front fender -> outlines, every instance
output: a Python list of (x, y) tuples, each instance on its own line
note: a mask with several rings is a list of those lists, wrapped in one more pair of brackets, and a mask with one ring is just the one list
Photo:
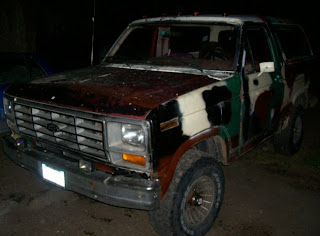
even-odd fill
[(218, 127), (214, 127), (198, 134), (184, 141), (173, 154), (165, 156), (159, 160), (159, 164), (157, 170), (159, 181), (161, 188), (161, 198), (163, 198), (167, 191), (171, 182), (177, 166), (182, 156), (186, 153), (191, 150), (196, 150), (206, 155), (216, 159), (223, 164), (227, 162), (227, 152), (228, 154), (227, 146), (224, 141), (220, 136)]

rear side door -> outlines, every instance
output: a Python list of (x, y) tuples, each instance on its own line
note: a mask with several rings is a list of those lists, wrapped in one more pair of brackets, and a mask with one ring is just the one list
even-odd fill
[(266, 25), (262, 24), (250, 24), (245, 28), (244, 39), (244, 53), (243, 88), (244, 106), (245, 108), (242, 125), (243, 129), (242, 136), (242, 144), (245, 144), (257, 139), (262, 139), (271, 131), (274, 126), (277, 116), (280, 112), (283, 99), (283, 81), (281, 71), (281, 65), (278, 63), (276, 50), (274, 46), (273, 41)]
[(300, 25), (286, 24), (282, 24), (280, 23), (272, 25), (272, 27), (279, 50), (283, 59), (284, 63), (285, 79), (284, 78), (286, 93), (285, 102), (284, 106), (290, 104), (295, 96), (302, 91), (304, 86), (311, 82), (311, 86), (308, 91), (311, 92), (311, 95), (316, 95), (319, 90), (319, 81), (318, 77), (319, 65), (319, 58), (313, 52), (308, 40), (307, 36), (304, 32)]

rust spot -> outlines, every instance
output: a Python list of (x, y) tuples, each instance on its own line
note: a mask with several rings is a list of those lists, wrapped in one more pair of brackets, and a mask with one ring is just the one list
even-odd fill
[(104, 164), (96, 162), (95, 164), (94, 162), (94, 167), (99, 170), (109, 173), (112, 173), (110, 174), (114, 173), (113, 169), (112, 169), (108, 166)]

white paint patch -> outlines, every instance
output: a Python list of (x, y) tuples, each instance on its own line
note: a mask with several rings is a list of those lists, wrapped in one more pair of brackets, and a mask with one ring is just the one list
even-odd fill
[(182, 127), (183, 135), (192, 136), (202, 131), (211, 127), (211, 124), (208, 119), (208, 115), (206, 111), (206, 105), (202, 95), (205, 90), (210, 90), (214, 87), (226, 86), (226, 83), (223, 81), (210, 86), (203, 87), (181, 96), (177, 99), (182, 117), (181, 121), (182, 123)]
[(203, 130), (210, 128), (211, 125), (207, 117), (207, 113), (206, 110), (201, 110), (191, 115), (185, 116), (181, 119), (182, 123), (182, 127), (183, 135), (192, 136), (198, 133)]
[[(288, 87), (287, 83), (285, 79), (283, 79), (284, 89), (284, 94), (283, 101), (281, 109), (281, 111), (289, 104), (290, 100), (289, 101), (290, 95), (290, 89)], [(282, 66), (281, 70), (282, 78), (285, 78), (285, 66)]]
[(167, 21), (172, 22), (179, 22), (177, 23), (183, 22), (190, 23), (190, 22), (194, 23), (211, 22), (225, 22), (233, 24), (238, 24), (242, 25), (245, 22), (258, 22), (262, 23), (263, 21), (261, 18), (253, 16), (239, 16), (241, 15), (235, 16), (227, 16), (227, 17), (219, 15), (212, 15), (208, 16), (184, 16), (164, 17), (160, 17), (141, 19), (135, 21), (130, 24), (133, 25), (142, 24), (150, 22), (155, 22), (153, 23), (159, 22), (159, 23)]
[[(257, 78), (258, 73), (256, 73), (248, 75), (249, 80), (248, 83), (249, 89), (249, 93), (251, 108), (251, 112), (253, 112), (255, 107), (255, 104), (259, 96), (266, 91), (269, 91), (272, 83), (272, 79), (269, 73), (264, 73), (262, 74)], [(256, 84), (255, 82), (256, 80)]]
[(270, 113), (271, 120), (273, 120), (275, 112), (275, 109), (273, 107), (271, 110), (271, 115)]
[(308, 89), (309, 87), (309, 83), (305, 83), (304, 75), (303, 74), (299, 74), (295, 79), (292, 90), (291, 99), (293, 104), (294, 104), (296, 100), (300, 95), (305, 93)]

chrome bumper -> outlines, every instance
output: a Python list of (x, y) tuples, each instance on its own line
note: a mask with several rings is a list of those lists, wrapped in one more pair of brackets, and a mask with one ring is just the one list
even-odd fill
[(129, 208), (148, 210), (158, 209), (160, 200), (160, 186), (156, 181), (134, 177), (128, 177), (120, 175), (113, 175), (100, 171), (96, 171), (89, 173), (80, 170), (78, 166), (78, 161), (71, 161), (54, 153), (46, 152), (31, 148), (27, 148), (21, 149), (16, 146), (16, 142), (11, 136), (7, 135), (2, 138), (4, 152), (8, 155), (10, 159), (19, 165), (29, 170), (42, 176), (42, 169), (41, 165), (45, 164), (64, 172), (65, 178), (65, 189), (81, 194), (94, 199), (111, 205)]

